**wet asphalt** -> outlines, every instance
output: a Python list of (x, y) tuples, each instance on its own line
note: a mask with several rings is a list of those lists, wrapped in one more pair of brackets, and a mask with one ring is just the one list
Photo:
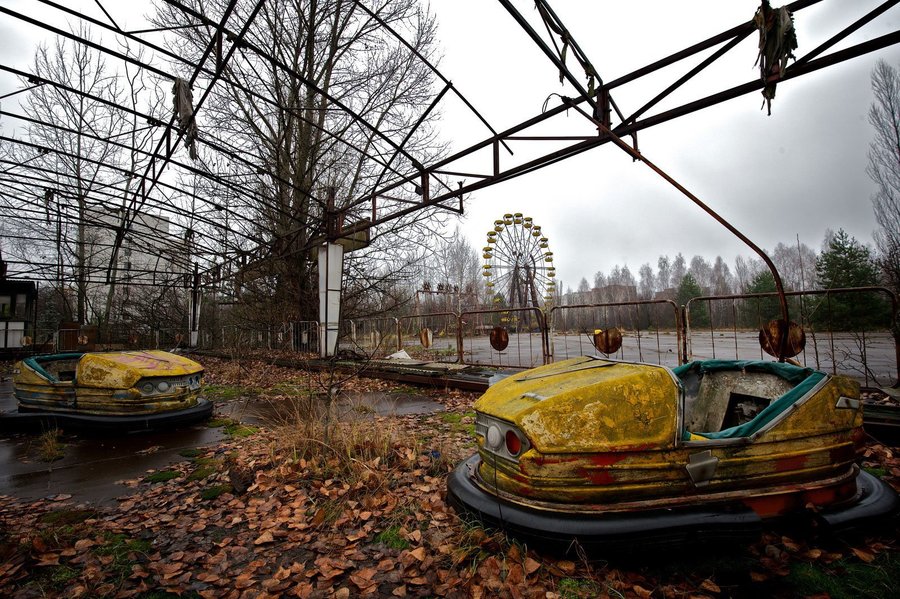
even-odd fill
[[(186, 460), (180, 453), (190, 449), (212, 448), (228, 437), (222, 428), (211, 428), (201, 424), (177, 430), (145, 432), (114, 436), (96, 436), (61, 432), (62, 458), (51, 462), (42, 461), (40, 455), (40, 433), (14, 433), (0, 436), (0, 494), (26, 500), (57, 497), (61, 495), (71, 496), (72, 501), (100, 506), (116, 504), (117, 498), (131, 494), (136, 481), (146, 476), (149, 471), (163, 469), (174, 463)], [(340, 398), (338, 407), (343, 409), (342, 413), (356, 418), (429, 413), (443, 409), (438, 403), (415, 393), (356, 393)], [(262, 424), (277, 423), (299, 407), (283, 401), (277, 403), (259, 398), (244, 397), (216, 405), (215, 417), (234, 418), (248, 424)], [(0, 381), (0, 412), (15, 410), (16, 404), (11, 380)]]

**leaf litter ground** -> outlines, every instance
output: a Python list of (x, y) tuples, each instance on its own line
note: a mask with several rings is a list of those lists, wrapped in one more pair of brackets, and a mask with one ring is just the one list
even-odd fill
[[(727, 551), (658, 556), (625, 562), (560, 558), (539, 553), (501, 534), (462, 520), (445, 503), (445, 477), (453, 466), (473, 452), (474, 394), (450, 389), (413, 388), (379, 380), (306, 373), (252, 360), (231, 361), (204, 359), (211, 390), (225, 399), (248, 395), (291, 405), (276, 422), (254, 428), (231, 423), (235, 432), (224, 442), (184, 453), (184, 461), (124, 483), (131, 489), (113, 508), (74, 504), (66, 493), (31, 502), (0, 496), (0, 595), (16, 597), (355, 597), (508, 597), (515, 598), (642, 597), (898, 597), (893, 581), (900, 577), (896, 523), (888, 523), (877, 535), (813, 541), (770, 531), (754, 543)], [(317, 410), (329, 388), (346, 392), (419, 393), (439, 403), (444, 411), (421, 415), (378, 417), (358, 405), (335, 412)], [(900, 480), (900, 462), (894, 449), (873, 442), (867, 449), (863, 466), (896, 486)], [(327, 437), (321, 424), (326, 414), (330, 418)]]

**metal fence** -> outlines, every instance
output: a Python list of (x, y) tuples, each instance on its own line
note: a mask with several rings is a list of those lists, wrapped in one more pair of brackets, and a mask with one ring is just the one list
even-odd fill
[(398, 338), (398, 328), (397, 319), (392, 317), (346, 320), (341, 323), (341, 329), (338, 342), (339, 349), (362, 354), (367, 357), (382, 357), (395, 352), (399, 349)]
[[(544, 313), (538, 308), (514, 308), (506, 309), (472, 310), (460, 314), (460, 329), (462, 333), (463, 356), (462, 361), (466, 364), (497, 367), (529, 368), (549, 363), (548, 329)], [(499, 327), (506, 331), (506, 345), (500, 349), (491, 343), (490, 332)]]
[(407, 352), (410, 357), (434, 362), (457, 363), (462, 362), (460, 336), (460, 316), (452, 312), (438, 312), (433, 314), (404, 316), (398, 319), (398, 330), (399, 348)]
[[(806, 340), (804, 350), (793, 359), (802, 364), (819, 370), (853, 377), (865, 386), (888, 386), (897, 383), (900, 366), (900, 346), (896, 337), (898, 301), (896, 295), (881, 286), (856, 288), (787, 292), (791, 319), (802, 325)], [(722, 296), (708, 296), (691, 299), (685, 306), (686, 321), (687, 359), (772, 359), (760, 349), (759, 328), (769, 321), (780, 317), (780, 309), (776, 292)]]
[(594, 343), (594, 334), (598, 331), (616, 329), (622, 333), (622, 343), (619, 350), (607, 356), (619, 359), (676, 366), (683, 362), (683, 349), (680, 308), (671, 300), (636, 301), (560, 306), (553, 307), (550, 312), (550, 338), (551, 360), (555, 361), (578, 356), (598, 354), (598, 350)]
[[(497, 367), (528, 368), (577, 356), (599, 354), (594, 338), (598, 330), (621, 332), (622, 344), (609, 357), (672, 366), (694, 359), (771, 359), (760, 349), (759, 328), (781, 315), (776, 293), (694, 297), (682, 308), (670, 299), (559, 306), (546, 313), (536, 308), (470, 310), (405, 316), (344, 320), (339, 341), (340, 349), (380, 359), (402, 349), (417, 360)], [(805, 349), (794, 358), (801, 364), (832, 373), (849, 375), (867, 386), (897, 385), (900, 374), (900, 329), (897, 322), (898, 298), (890, 290), (880, 287), (788, 292), (791, 317), (802, 325), (806, 336)], [(29, 350), (35, 352), (186, 347), (189, 337), (187, 329), (145, 329), (123, 326), (36, 330)], [(280, 350), (308, 353), (319, 352), (319, 323), (313, 320), (267, 325), (200, 326), (199, 347), (239, 352), (251, 349)], [(491, 343), (491, 331), (502, 330), (507, 345)]]

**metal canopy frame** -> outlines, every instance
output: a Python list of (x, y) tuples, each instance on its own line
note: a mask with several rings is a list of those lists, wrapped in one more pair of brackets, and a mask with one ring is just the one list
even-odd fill
[[(310, 197), (314, 214), (281, 214), (297, 225), (286, 235), (308, 239), (296, 252), (305, 252), (333, 235), (350, 235), (383, 225), (425, 209), (444, 209), (462, 213), (464, 198), (471, 193), (538, 170), (611, 142), (646, 162), (637, 145), (638, 132), (761, 89), (769, 82), (757, 79), (654, 113), (653, 108), (756, 31), (750, 20), (611, 81), (603, 81), (547, 0), (535, 0), (543, 33), (522, 16), (510, 0), (497, 0), (574, 89), (574, 93), (529, 119), (499, 133), (448, 78), (363, 0), (355, 0), (352, 5), (426, 66), (436, 78), (432, 99), (402, 135), (390, 136), (284, 63), (246, 35), (267, 0), (251, 0), (249, 11), (238, 11), (238, 0), (231, 0), (220, 18), (201, 13), (178, 0), (163, 0), (196, 26), (212, 30), (200, 61), (192, 62), (153, 40), (162, 30), (123, 30), (100, 0), (96, 2), (106, 19), (89, 17), (53, 0), (39, 0), (44, 6), (133, 48), (144, 49), (152, 55), (148, 60), (132, 50), (121, 51), (0, 5), (0, 15), (91, 47), (110, 60), (128, 64), (158, 78), (175, 81), (175, 69), (189, 71), (188, 83), (203, 83), (193, 112), (201, 111), (216, 86), (233, 86), (266, 106), (276, 102), (262, 91), (247, 89), (228, 73), (230, 64), (254, 55), (303, 84), (312, 93), (327, 98), (332, 110), (340, 111), (379, 141), (380, 147), (372, 150), (355, 146), (338, 131), (322, 131), (331, 144), (346, 144), (381, 172), (371, 188), (336, 208), (344, 223), (340, 232), (325, 226), (331, 212), (321, 184), (321, 197), (273, 174), (260, 175)], [(148, 254), (171, 258), (174, 253), (166, 240), (153, 239), (133, 226), (137, 217), (148, 210), (158, 211), (187, 237), (199, 223), (222, 233), (221, 248), (193, 239), (193, 254), (176, 265), (186, 276), (194, 272), (191, 262), (200, 263), (203, 285), (219, 285), (250, 264), (267, 261), (278, 238), (263, 238), (247, 224), (248, 206), (262, 198), (255, 190), (229, 181), (228, 164), (257, 165), (261, 159), (204, 129), (197, 140), (204, 152), (196, 163), (176, 157), (184, 134), (173, 113), (166, 119), (127, 106), (115, 107), (146, 123), (140, 129), (153, 140), (150, 150), (112, 141), (142, 156), (147, 164), (137, 173), (103, 161), (94, 166), (120, 178), (90, 192), (84, 217), (96, 226), (96, 217), (116, 207), (123, 213), (108, 249), (112, 255), (105, 273), (88, 273), (89, 283), (108, 282), (117, 255), (126, 237), (136, 238)], [(22, 147), (25, 160), (0, 159), (0, 212), (17, 206), (16, 218), (42, 220), (51, 218), (43, 191), (50, 188), (61, 197), (74, 197), (78, 190), (59, 185), (53, 172), (29, 164), (37, 155), (65, 152), (9, 136), (1, 136), (3, 143)], [(450, 96), (457, 97), (491, 134), (468, 148), (430, 162), (409, 152), (407, 144), (434, 110)], [(835, 45), (900, 2), (888, 0), (788, 66), (777, 81), (781, 83), (899, 43), (900, 30), (835, 52)], [(657, 73), (662, 69), (697, 56), (701, 58), (631, 113), (623, 112), (613, 99), (614, 90)], [(10, 65), (0, 64), (0, 70), (23, 79), (23, 87), (5, 99), (48, 84), (67, 94), (100, 102), (105, 100)], [(551, 136), (539, 133), (557, 117), (574, 109), (585, 118), (585, 135)], [(59, 262), (36, 259), (27, 263), (7, 262), (16, 273), (42, 278), (57, 278)], [(230, 192), (227, 202), (177, 184), (175, 174), (190, 176)], [(515, 145), (556, 143), (554, 150), (520, 160), (511, 150)], [(64, 131), (66, 127), (11, 110), (7, 101), (0, 116)], [(558, 39), (592, 81), (586, 88), (567, 65)], [(127, 274), (127, 284), (153, 284), (156, 273), (137, 270)], [(823, 0), (798, 0), (787, 6), (794, 14)], [(57, 199), (57, 217), (77, 225), (77, 215), (64, 215)], [(313, 127), (320, 126), (301, 115), (294, 115)], [(308, 217), (317, 223), (312, 229), (305, 221)]]

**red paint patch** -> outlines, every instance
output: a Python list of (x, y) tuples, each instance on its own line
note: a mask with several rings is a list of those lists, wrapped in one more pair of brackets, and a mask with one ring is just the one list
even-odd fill
[(592, 485), (608, 485), (616, 482), (610, 470), (595, 470), (579, 469), (579, 475), (583, 478), (588, 479)]
[(794, 456), (785, 458), (780, 458), (776, 461), (775, 468), (776, 472), (784, 472), (802, 469), (806, 464), (809, 456), (803, 455)]

